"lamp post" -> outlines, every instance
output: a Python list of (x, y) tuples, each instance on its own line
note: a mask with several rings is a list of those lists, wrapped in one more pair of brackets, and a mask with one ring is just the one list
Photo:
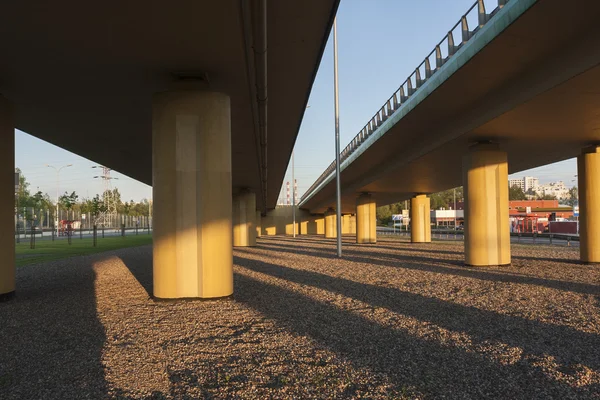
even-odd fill
[(336, 166), (336, 208), (337, 242), (337, 253), (338, 257), (342, 257), (342, 244), (341, 237), (342, 233), (341, 224), (341, 198), (340, 175), (340, 148), (339, 125), (339, 104), (338, 81), (337, 38), (337, 29), (336, 18), (334, 18), (333, 26), (334, 52), (334, 91), (335, 113), (335, 144)]
[(296, 191), (295, 192), (296, 186), (295, 181), (294, 160), (294, 149), (292, 152), (292, 202), (293, 210), (292, 208), (293, 218), (293, 236), (295, 239), (296, 235), (296, 211), (295, 207), (296, 207), (295, 201)]
[(57, 238), (59, 235), (59, 227), (58, 223), (59, 213), (59, 175), (60, 171), (64, 168), (71, 167), (72, 165), (73, 164), (68, 164), (60, 167), (58, 169), (52, 165), (46, 164), (46, 168), (47, 167), (54, 169), (56, 172), (56, 213), (55, 222)]
[(457, 218), (456, 201), (456, 188), (454, 188), (454, 194), (453, 192), (454, 200), (454, 229), (456, 233), (457, 223)]

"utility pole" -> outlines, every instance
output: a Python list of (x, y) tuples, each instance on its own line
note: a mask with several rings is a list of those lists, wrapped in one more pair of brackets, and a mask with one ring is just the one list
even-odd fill
[(457, 222), (457, 218), (456, 201), (456, 188), (454, 188), (454, 228), (456, 232)]
[(112, 186), (111, 181), (118, 178), (109, 176), (111, 169), (100, 165), (90, 167), (92, 168), (102, 168), (103, 172), (102, 175), (92, 177), (95, 179), (99, 178), (103, 180), (103, 197), (104, 205), (106, 210), (103, 219), (104, 227), (106, 224), (106, 214), (110, 217), (111, 224), (114, 216), (116, 216), (117, 211), (117, 207), (112, 190)]
[(293, 186), (292, 191), (292, 200), (293, 228), (293, 236), (295, 239), (296, 235), (296, 209), (295, 211), (296, 203), (296, 187), (294, 169), (294, 151), (292, 151), (292, 182)]
[(59, 223), (58, 225), (59, 219), (59, 177), (60, 171), (64, 168), (71, 167), (72, 165), (73, 164), (68, 164), (61, 167), (57, 169), (57, 168), (46, 163), (46, 167), (53, 168), (56, 172), (56, 213), (55, 222), (56, 232), (57, 238), (59, 235)]
[(335, 112), (335, 133), (336, 179), (336, 214), (337, 236), (337, 253), (338, 257), (342, 257), (342, 240), (341, 217), (341, 197), (340, 174), (340, 149), (339, 126), (339, 102), (338, 79), (337, 41), (337, 29), (336, 18), (334, 18), (333, 28), (334, 50), (334, 90)]

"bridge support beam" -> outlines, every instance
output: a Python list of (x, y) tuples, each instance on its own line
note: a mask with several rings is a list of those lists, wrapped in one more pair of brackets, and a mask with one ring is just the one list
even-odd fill
[(233, 291), (232, 250), (232, 221), (230, 99), (224, 94), (199, 90), (176, 90), (155, 95), (153, 101), (153, 177), (154, 223), (153, 266), (154, 297), (167, 299), (186, 298), (217, 298), (231, 295)]
[(256, 236), (257, 238), (262, 236), (262, 219), (261, 212), (257, 210), (256, 213)]
[(431, 243), (431, 237), (430, 200), (426, 195), (417, 195), (411, 199), (410, 217), (411, 231), (411, 243)]
[(250, 192), (244, 191), (234, 197), (233, 202), (233, 247), (249, 247), (256, 246), (256, 198), (254, 193)]
[(463, 180), (465, 200), (465, 228), (464, 232), (465, 254), (465, 264), (471, 266), (494, 266), (507, 265), (511, 264), (508, 200), (508, 177), (507, 156), (506, 152), (499, 150), (498, 146), (493, 144), (480, 144), (471, 148), (470, 152), (463, 157)]
[(331, 209), (329, 209), (325, 212), (324, 216), (325, 220), (325, 238), (337, 238), (337, 227), (336, 222), (337, 218), (335, 210)]
[(367, 243), (376, 243), (376, 204), (371, 194), (364, 193), (357, 198), (356, 213), (356, 242), (360, 244)]
[(579, 219), (580, 247), (580, 258), (583, 263), (600, 263), (600, 195), (600, 146), (593, 146), (583, 150), (581, 155), (578, 156), (578, 182), (580, 215)]
[(0, 301), (7, 300), (13, 297), (15, 290), (15, 274), (16, 270), (15, 261), (15, 240), (14, 231), (15, 223), (14, 206), (15, 202), (14, 193), (14, 124), (12, 106), (9, 102), (0, 95), (0, 139), (3, 143), (0, 147), (0, 224), (3, 228), (0, 231), (0, 253), (3, 257), (0, 261)]

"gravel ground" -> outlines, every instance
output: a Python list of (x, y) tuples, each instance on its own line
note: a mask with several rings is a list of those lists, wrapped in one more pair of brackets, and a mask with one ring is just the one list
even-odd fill
[(260, 239), (257, 247), (234, 250), (235, 294), (232, 300), (156, 302), (151, 299), (151, 246), (144, 246), (18, 268), (18, 297), (0, 305), (0, 399), (68, 399), (93, 398), (150, 399), (234, 398), (471, 398), (542, 399), (600, 398), (600, 267), (578, 264), (578, 249), (563, 247), (512, 245), (513, 264), (510, 268), (464, 268), (461, 241), (413, 245), (402, 239), (382, 239), (375, 245), (356, 245), (345, 239), (343, 260), (335, 258), (335, 241), (314, 237)]

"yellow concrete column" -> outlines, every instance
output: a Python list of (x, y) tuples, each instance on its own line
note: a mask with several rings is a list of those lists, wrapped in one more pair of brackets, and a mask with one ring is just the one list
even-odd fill
[(356, 213), (356, 239), (357, 243), (376, 243), (376, 204), (371, 195), (366, 193), (361, 195), (357, 198)]
[(330, 209), (325, 212), (325, 227), (324, 232), (325, 234), (325, 238), (337, 238), (337, 228), (336, 224), (337, 216), (335, 211), (331, 209)]
[(430, 203), (430, 199), (425, 195), (417, 195), (411, 199), (410, 217), (411, 235), (411, 243), (430, 243), (431, 241)]
[(12, 106), (9, 102), (0, 95), (0, 140), (2, 144), (0, 147), (0, 223), (3, 228), (0, 231), (0, 253), (2, 257), (0, 261), (0, 301), (7, 300), (14, 296), (15, 289), (15, 239), (14, 232), (15, 222), (14, 209), (15, 205), (14, 178), (14, 170), (15, 166), (14, 153), (14, 125)]
[(306, 224), (306, 233), (310, 235), (324, 235), (324, 216), (320, 215), (310, 215)]
[(309, 221), (308, 220), (304, 220), (300, 222), (300, 233), (301, 235), (305, 235), (308, 234), (309, 225)]
[(261, 225), (262, 218), (261, 213), (260, 211), (256, 211), (256, 237), (260, 237), (262, 234), (262, 223)]
[(580, 258), (583, 263), (600, 263), (600, 147), (594, 146), (583, 150), (581, 155), (578, 156), (578, 182), (580, 215), (579, 217), (580, 249)]
[(247, 247), (256, 246), (256, 199), (254, 193), (245, 191), (235, 196), (233, 200), (233, 247)]
[(350, 223), (351, 215), (349, 214), (344, 214), (346, 215), (342, 215), (342, 235), (349, 234), (351, 233), (351, 221)]
[(486, 266), (507, 265), (511, 263), (508, 195), (508, 178), (507, 155), (494, 144), (479, 144), (471, 148), (468, 154), (463, 157), (463, 180), (465, 200), (464, 216), (465, 220), (464, 240), (465, 244), (465, 264), (472, 266)]
[(178, 90), (156, 94), (153, 99), (153, 175), (154, 227), (153, 262), (154, 296), (158, 298), (215, 298), (233, 294), (232, 247), (232, 221), (230, 99), (227, 95), (201, 90)]
[(316, 229), (315, 233), (318, 235), (324, 235), (325, 233), (325, 216), (323, 215), (322, 217), (316, 218), (315, 219), (315, 229)]

